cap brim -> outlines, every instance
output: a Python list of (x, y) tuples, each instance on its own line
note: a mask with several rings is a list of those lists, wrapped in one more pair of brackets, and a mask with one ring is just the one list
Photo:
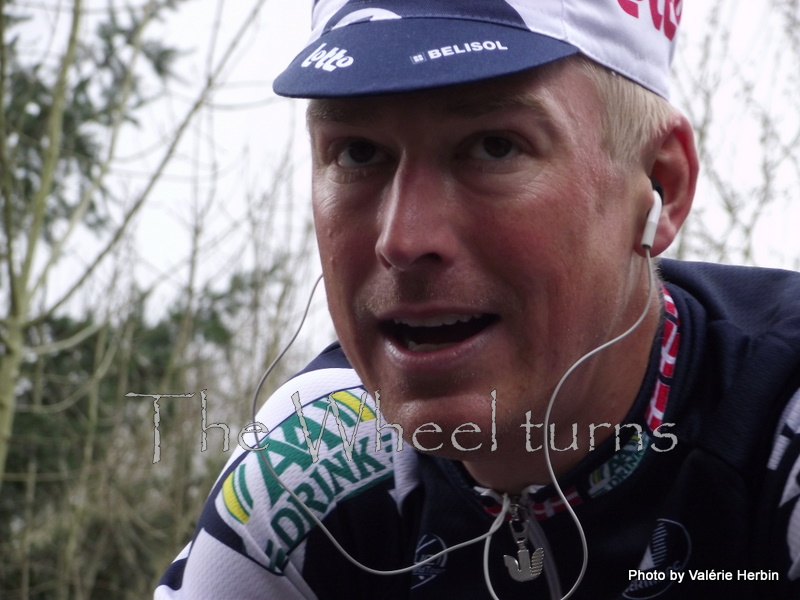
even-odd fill
[(468, 20), (403, 18), (357, 23), (328, 31), (303, 50), (273, 84), (274, 93), (282, 96), (304, 98), (327, 98), (398, 93), (470, 82), (511, 74), (548, 63), (578, 53), (577, 48), (567, 43), (525, 29)]

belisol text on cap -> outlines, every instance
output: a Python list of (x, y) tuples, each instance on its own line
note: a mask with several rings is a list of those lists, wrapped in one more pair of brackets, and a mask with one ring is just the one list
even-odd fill
[(500, 50), (505, 51), (509, 49), (499, 41), (475, 41), (467, 43), (445, 46), (433, 49), (417, 54), (411, 56), (411, 61), (415, 64), (444, 57), (475, 52)]

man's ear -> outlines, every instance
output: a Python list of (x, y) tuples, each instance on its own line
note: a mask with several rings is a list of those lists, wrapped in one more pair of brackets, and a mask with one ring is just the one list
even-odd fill
[(659, 255), (669, 247), (689, 213), (696, 188), (699, 166), (692, 128), (685, 116), (675, 113), (671, 119), (668, 127), (654, 149), (653, 160), (650, 170), (650, 177), (658, 182), (663, 190), (662, 200), (663, 206), (652, 250), (652, 256)]

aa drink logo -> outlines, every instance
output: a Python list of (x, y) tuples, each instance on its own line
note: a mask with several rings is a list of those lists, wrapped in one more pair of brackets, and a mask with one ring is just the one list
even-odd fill
[[(377, 418), (376, 408), (365, 405), (366, 392), (361, 387), (336, 392), (325, 398), (319, 398), (303, 406), (303, 420), (288, 418), (272, 428), (269, 435), (260, 442), (261, 449), (255, 449), (257, 460), (245, 461), (230, 473), (215, 501), (217, 512), (225, 523), (251, 545), (251, 556), (260, 556), (262, 565), (273, 573), (280, 573), (287, 563), (289, 554), (302, 543), (316, 524), (309, 515), (309, 511), (322, 520), (344, 497), (353, 496), (379, 483), (392, 474), (392, 436), (388, 432), (379, 437), (379, 451), (370, 451), (379, 432), (357, 431), (359, 421), (371, 421)], [(267, 460), (287, 488), (278, 482), (266, 466)], [(287, 489), (302, 500), (306, 508), (301, 507)], [(328, 412), (336, 411), (336, 419), (328, 419)], [(345, 426), (352, 432), (349, 437), (343, 432)]]
[(687, 531), (682, 524), (667, 519), (659, 519), (652, 534), (650, 543), (640, 565), (638, 578), (633, 579), (624, 593), (624, 597), (633, 600), (644, 600), (658, 597), (667, 591), (676, 581), (670, 574), (674, 572), (682, 572), (688, 560), (691, 550), (691, 541)]

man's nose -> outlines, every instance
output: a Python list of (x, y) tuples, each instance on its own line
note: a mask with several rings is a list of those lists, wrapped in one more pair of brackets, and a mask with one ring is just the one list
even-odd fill
[(457, 248), (456, 221), (458, 216), (453, 213), (455, 209), (451, 186), (445, 177), (434, 166), (400, 164), (384, 200), (379, 217), (380, 232), (376, 245), (376, 254), (383, 265), (405, 271), (428, 266), (447, 266), (454, 259)]

